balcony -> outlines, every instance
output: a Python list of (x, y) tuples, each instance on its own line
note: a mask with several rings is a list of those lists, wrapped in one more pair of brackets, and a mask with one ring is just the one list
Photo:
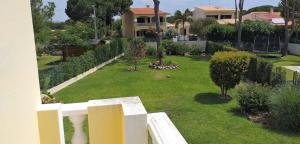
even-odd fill
[[(139, 97), (128, 97), (126, 98), (121, 98), (97, 100), (82, 103), (66, 104), (53, 104), (41, 105), (38, 111), (39, 128), (41, 143), (44, 144), (65, 144), (64, 126), (63, 119), (64, 117), (68, 117), (72, 124), (74, 131), (72, 138), (72, 144), (97, 144), (101, 143), (110, 144), (188, 144), (183, 137), (165, 113), (154, 113), (148, 114), (145, 109)], [(86, 119), (88, 119), (89, 135), (86, 135), (83, 130), (83, 126)]]
[[(156, 25), (156, 23), (135, 23), (136, 26), (142, 26), (155, 27)], [(166, 24), (165, 22), (161, 22), (160, 25), (162, 26)]]

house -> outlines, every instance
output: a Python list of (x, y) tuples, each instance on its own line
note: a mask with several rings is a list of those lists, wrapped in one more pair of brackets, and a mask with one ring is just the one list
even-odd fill
[[(132, 8), (122, 16), (122, 30), (123, 36), (130, 37), (128, 38), (136, 37), (140, 37), (145, 36), (148, 31), (154, 31), (156, 30), (155, 15), (154, 8), (151, 8), (149, 5), (145, 8)], [(170, 14), (169, 13), (162, 11), (159, 12), (160, 18), (160, 23), (161, 21), (160, 27), (162, 32), (164, 32), (168, 29), (167, 28), (166, 16)]]
[(216, 6), (202, 6), (198, 7), (195, 7), (193, 11), (193, 15), (192, 19), (195, 20), (203, 18), (215, 18), (219, 24), (234, 24), (235, 22), (235, 9), (227, 8)]
[(270, 23), (272, 25), (277, 26), (281, 26), (285, 25), (285, 21), (283, 17), (281, 16), (281, 12), (274, 12), (274, 10), (272, 7), (269, 12), (252, 12), (243, 16), (243, 21), (247, 20), (254, 21), (264, 21)]

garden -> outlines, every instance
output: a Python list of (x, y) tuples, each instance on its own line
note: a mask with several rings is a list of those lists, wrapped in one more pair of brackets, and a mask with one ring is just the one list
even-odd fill
[[(299, 114), (299, 108), (292, 106), (299, 106), (299, 90), (288, 87), (277, 88), (280, 86), (272, 86), (285, 82), (284, 71), (276, 68), (276, 67), (291, 63), (300, 64), (300, 58), (295, 56), (287, 56), (282, 58), (261, 60), (252, 54), (232, 51), (223, 53), (217, 52), (212, 58), (209, 54), (199, 53), (192, 54), (195, 50), (194, 46), (189, 46), (163, 41), (161, 45), (169, 46), (163, 51), (174, 50), (173, 54), (164, 56), (163, 61), (169, 63), (180, 65), (177, 69), (160, 70), (149, 68), (149, 64), (156, 61), (155, 54), (150, 55), (151, 48), (144, 47), (143, 41), (137, 40), (129, 42), (129, 46), (135, 46), (145, 50), (137, 51), (133, 49), (123, 58), (111, 64), (53, 95), (59, 102), (68, 103), (85, 102), (89, 100), (98, 99), (134, 96), (139, 95), (148, 112), (162, 111), (166, 112), (189, 143), (281, 143), (298, 143), (300, 139), (300, 135), (295, 128), (299, 126), (297, 120), (300, 118), (293, 114)], [(231, 59), (224, 63), (235, 62), (237, 67), (240, 65), (244, 66), (239, 73), (241, 77), (236, 78), (237, 82), (235, 88), (229, 89), (226, 95), (229, 98), (222, 98), (220, 89), (215, 83), (210, 71), (215, 60), (219, 64), (219, 60), (225, 60), (227, 54)], [(275, 116), (282, 118), (290, 114), (292, 116), (285, 119), (281, 119), (275, 124), (266, 122), (266, 115), (270, 118), (269, 112), (277, 111)], [(246, 75), (249, 68), (266, 72), (254, 74), (269, 74), (272, 76), (259, 76), (251, 79)], [(72, 127), (67, 121), (65, 127), (68, 143), (72, 134)], [(290, 120), (295, 125), (284, 125), (282, 130), (281, 122), (285, 122)], [(291, 101), (287, 101), (287, 105), (281, 104), (283, 98), (290, 98)], [(291, 114), (284, 111), (287, 107), (291, 107)], [(203, 48), (199, 48), (195, 49), (204, 52)], [(266, 79), (258, 79), (256, 78), (267, 77)], [(249, 64), (256, 60), (256, 64)], [(245, 62), (240, 63), (240, 59)], [(270, 65), (265, 67), (261, 65)], [(131, 69), (135, 67), (138, 69)]]

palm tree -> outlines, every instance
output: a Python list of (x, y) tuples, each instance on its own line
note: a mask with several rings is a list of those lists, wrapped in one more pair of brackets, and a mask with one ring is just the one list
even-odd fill
[(161, 36), (160, 31), (161, 31), (160, 26), (160, 17), (159, 10), (160, 0), (153, 0), (154, 4), (155, 17), (156, 27), (156, 33), (157, 49), (157, 57), (159, 61), (159, 64), (162, 65), (163, 61), (162, 63), (163, 53), (160, 47), (161, 40)]
[(176, 23), (177, 27), (180, 23), (182, 23), (182, 27), (184, 32), (183, 31), (184, 37), (184, 41), (186, 36), (185, 27), (185, 23), (188, 22), (193, 21), (191, 20), (192, 12), (188, 9), (187, 8), (183, 14), (181, 11), (176, 11), (175, 14)]
[(237, 43), (236, 47), (238, 48), (236, 49), (241, 49), (241, 45), (242, 39), (241, 41), (242, 37), (242, 20), (243, 12), (244, 4), (244, 0), (239, 0), (239, 10), (240, 12), (238, 17), (239, 19), (237, 27), (238, 31)]

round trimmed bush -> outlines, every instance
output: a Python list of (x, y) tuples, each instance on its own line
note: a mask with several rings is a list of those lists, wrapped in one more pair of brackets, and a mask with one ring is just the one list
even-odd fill
[(219, 52), (215, 53), (211, 60), (210, 65), (210, 74), (211, 78), (215, 84), (219, 86), (221, 90), (221, 97), (222, 95), (225, 99), (229, 98), (227, 96), (227, 91), (230, 89), (234, 88), (240, 81), (242, 76), (246, 71), (248, 67), (249, 62), (250, 54), (245, 52)]

